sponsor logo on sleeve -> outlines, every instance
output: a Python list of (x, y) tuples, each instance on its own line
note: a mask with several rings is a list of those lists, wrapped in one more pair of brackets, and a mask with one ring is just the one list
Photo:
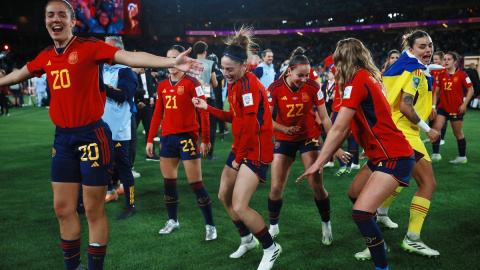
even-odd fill
[(348, 99), (350, 98), (353, 86), (347, 86), (344, 91), (343, 99), (344, 97), (344, 99)]
[(196, 88), (195, 86), (195, 89), (197, 96), (203, 96), (204, 94), (203, 90), (201, 86), (197, 86)]
[(244, 108), (245, 107), (254, 105), (252, 93), (249, 93), (242, 95), (243, 101)]

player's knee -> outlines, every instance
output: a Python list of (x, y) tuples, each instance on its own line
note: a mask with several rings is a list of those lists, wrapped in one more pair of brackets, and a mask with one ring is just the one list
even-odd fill
[(75, 209), (64, 204), (55, 204), (54, 208), (55, 212), (56, 215), (58, 219), (67, 219), (75, 214), (76, 214), (76, 209)]
[(243, 216), (244, 217), (248, 207), (246, 207), (243, 205), (239, 203), (235, 203), (232, 205), (232, 209), (235, 214), (243, 220)]

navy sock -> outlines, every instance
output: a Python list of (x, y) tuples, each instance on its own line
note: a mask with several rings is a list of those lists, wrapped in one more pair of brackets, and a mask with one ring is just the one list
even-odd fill
[(80, 251), (81, 244), (80, 239), (74, 240), (67, 240), (61, 239), (66, 269), (68, 270), (72, 269), (76, 269), (81, 262)]
[(432, 142), (432, 146), (433, 154), (439, 154), (439, 151), (441, 138), (438, 138), (436, 141)]
[(177, 179), (170, 179), (164, 178), (164, 198), (166, 205), (168, 215), (169, 219), (173, 219), (173, 220), (177, 221), (178, 196), (177, 185)]
[(465, 136), (463, 139), (457, 140), (457, 144), (460, 158), (461, 157), (465, 157), (466, 155), (466, 141)]
[(249, 235), (251, 232), (241, 220), (237, 221), (232, 220), (232, 221), (237, 228), (241, 238), (242, 237)]
[(256, 233), (254, 233), (255, 237), (259, 240), (262, 245), (263, 249), (265, 249), (269, 247), (274, 243), (272, 238), (266, 226), (263, 229)]
[(441, 132), (441, 136), (440, 136), (442, 140), (444, 140), (448, 125), (448, 121), (445, 121), (445, 122), (442, 128), (440, 134)]
[(352, 134), (350, 134), (347, 140), (348, 144), (348, 150), (346, 150), (354, 156), (350, 159), (349, 164), (350, 166), (353, 162), (355, 164), (359, 164), (359, 155), (358, 150), (359, 152), (359, 146)]
[(88, 250), (88, 261), (89, 259), (88, 268), (90, 270), (102, 270), (103, 268), (104, 259), (106, 254), (107, 246), (95, 246), (89, 245)]
[(327, 222), (330, 221), (330, 197), (328, 196), (327, 198), (322, 200), (318, 200), (314, 199), (318, 210), (320, 215), (323, 222)]
[(197, 199), (197, 203), (199, 206), (204, 216), (205, 221), (207, 225), (211, 225), (214, 226), (213, 215), (210, 196), (204, 186), (203, 181), (201, 181), (190, 184), (190, 188), (194, 191), (195, 194)]
[(268, 207), (270, 224), (273, 225), (279, 224), (278, 223), (278, 221), (280, 213), (283, 203), (283, 198), (280, 199), (275, 201), (268, 198)]
[(352, 216), (364, 239), (370, 251), (373, 260), (376, 267), (381, 269), (385, 269), (388, 265), (385, 248), (384, 247), (384, 240), (380, 230), (378, 226), (374, 220), (374, 213), (372, 213), (356, 210), (352, 210)]

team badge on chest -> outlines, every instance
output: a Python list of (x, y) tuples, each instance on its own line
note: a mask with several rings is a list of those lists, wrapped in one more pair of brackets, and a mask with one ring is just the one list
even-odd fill
[(178, 86), (177, 93), (178, 95), (182, 95), (184, 92), (184, 86)]
[(77, 51), (70, 53), (68, 58), (68, 62), (71, 64), (76, 64), (78, 60), (78, 56)]
[(454, 83), (458, 82), (458, 77), (454, 77), (453, 80), (453, 82), (456, 82)]
[(308, 94), (308, 93), (303, 92), (302, 95), (302, 101), (304, 102), (308, 102), (310, 98)]

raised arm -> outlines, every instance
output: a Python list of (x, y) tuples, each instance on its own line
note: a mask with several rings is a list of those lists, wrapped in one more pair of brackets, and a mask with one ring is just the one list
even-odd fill
[(24, 81), (33, 77), (35, 77), (29, 71), (26, 65), (21, 68), (23, 69), (16, 70), (10, 73), (4, 77), (0, 78), (0, 86), (8, 86), (20, 83)]

